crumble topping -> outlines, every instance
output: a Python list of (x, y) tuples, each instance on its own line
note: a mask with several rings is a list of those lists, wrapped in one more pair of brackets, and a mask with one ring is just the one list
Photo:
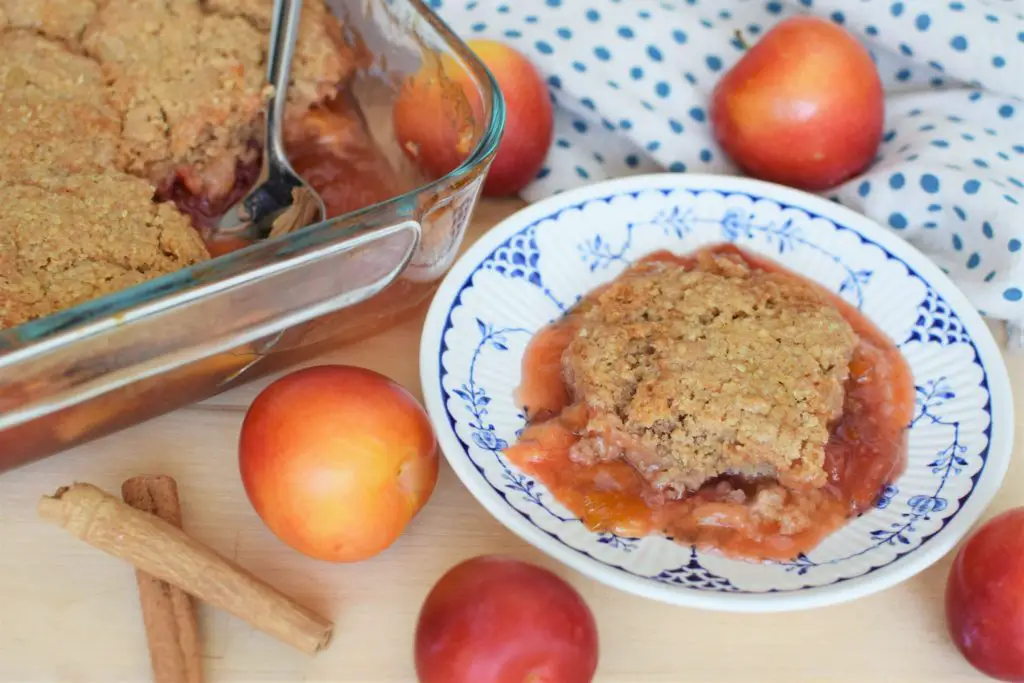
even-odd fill
[(16, 325), (188, 266), (208, 258), (204, 244), (186, 216), (171, 205), (152, 202), (154, 189), (147, 181), (115, 171), (96, 174), (52, 176), (30, 183), (0, 185), (0, 293), (0, 328)]
[(751, 269), (743, 261), (703, 252), (695, 269), (687, 270), (673, 263), (645, 262), (582, 304), (577, 312), (579, 328), (563, 356), (563, 371), (574, 398), (587, 406), (590, 415), (583, 438), (573, 447), (572, 458), (583, 463), (625, 457), (657, 488), (676, 498), (721, 475), (772, 476), (788, 487), (819, 487), (827, 483), (823, 463), (830, 422), (842, 414), (845, 381), (857, 336), (844, 318), (811, 287), (785, 274)]
[[(155, 195), (180, 180), (191, 195), (215, 202), (236, 189), (238, 165), (254, 161), (261, 132), (271, 0), (0, 0), (0, 207), (0, 329), (22, 323), (210, 258), (189, 217), (170, 203), (156, 204)], [(305, 116), (309, 108), (334, 95), (354, 68), (354, 58), (341, 39), (341, 28), (321, 0), (305, 3), (289, 99), (289, 117)]]
[(0, 0), (0, 29), (4, 28), (6, 24), (13, 28), (29, 29), (48, 37), (74, 43), (95, 14), (97, 4), (96, 0)]
[(92, 172), (115, 167), (121, 122), (110, 102), (101, 69), (92, 59), (71, 53), (61, 44), (26, 30), (12, 30), (0, 34), (0, 140), (0, 184), (51, 173), (54, 169), (67, 172)]
[[(344, 81), (353, 70), (356, 60), (350, 48), (341, 40), (342, 27), (324, 2), (306, 2), (302, 9), (296, 47), (292, 62), (292, 77), (289, 85), (288, 100), (294, 111), (300, 112), (335, 95), (338, 83)], [(204, 7), (225, 17), (240, 17), (251, 23), (260, 33), (265, 49), (272, 23), (272, 3), (265, 0), (206, 0)]]
[[(251, 25), (240, 19), (204, 14), (197, 0), (106, 0), (83, 35), (82, 44), (86, 52), (97, 60), (111, 85), (111, 99), (123, 118), (118, 167), (149, 179), (155, 185), (160, 185), (180, 167), (200, 168), (218, 165), (218, 160), (227, 156), (232, 167), (250, 141), (257, 136), (261, 106), (260, 93), (263, 83), (261, 36)], [(214, 187), (189, 187), (195, 192), (227, 193), (234, 179), (232, 174), (228, 182), (217, 182)]]

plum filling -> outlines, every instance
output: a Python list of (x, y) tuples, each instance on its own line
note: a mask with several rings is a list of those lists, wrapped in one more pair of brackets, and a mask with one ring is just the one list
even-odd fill
[[(334, 217), (361, 209), (411, 189), (413, 185), (402, 178), (393, 168), (374, 141), (356, 104), (351, 98), (340, 95), (321, 106), (314, 107), (287, 129), (285, 135), (289, 159), (297, 172), (319, 192), (325, 203), (328, 217)], [(244, 156), (237, 161), (229, 189), (215, 193), (192, 189), (220, 186), (205, 176), (201, 182), (192, 182), (186, 171), (178, 173), (157, 193), (156, 201), (172, 201), (178, 209), (190, 217), (194, 226), (201, 231), (216, 224), (220, 217), (252, 188), (258, 179), (261, 169), (260, 146), (254, 141)]]
[[(740, 559), (786, 561), (810, 550), (848, 520), (873, 506), (886, 487), (904, 471), (906, 456), (906, 428), (913, 411), (914, 387), (911, 373), (899, 350), (860, 312), (814, 284), (798, 278), (820, 294), (819, 305), (832, 307), (847, 323), (853, 339), (847, 367), (835, 388), (842, 400), (835, 406), (831, 390), (821, 392), (824, 415), (835, 413), (813, 449), (805, 448), (814, 458), (814, 477), (783, 477), (757, 449), (763, 450), (766, 439), (736, 440), (734, 427), (751, 418), (714, 412), (681, 416), (683, 425), (701, 421), (703, 431), (673, 431), (675, 443), (689, 439), (683, 450), (687, 457), (711, 452), (711, 460), (731, 462), (697, 481), (671, 471), (681, 460), (657, 455), (651, 448), (663, 437), (656, 420), (654, 430), (640, 431), (640, 439), (623, 438), (632, 421), (652, 413), (651, 402), (627, 416), (597, 409), (588, 394), (579, 395), (580, 373), (599, 354), (603, 342), (587, 338), (589, 355), (572, 357), (574, 343), (585, 326), (580, 320), (596, 303), (602, 291), (623, 292), (605, 288), (589, 295), (568, 315), (538, 332), (530, 342), (523, 361), (523, 380), (515, 396), (529, 420), (518, 442), (503, 453), (511, 463), (546, 486), (558, 500), (591, 529), (635, 537), (657, 534)], [(743, 253), (731, 246), (712, 250), (743, 261), (746, 267), (764, 273), (785, 273), (779, 266)], [(728, 383), (742, 381), (741, 376), (716, 384), (703, 383), (695, 370), (691, 385), (686, 374), (675, 378), (684, 391), (696, 386), (710, 387), (705, 398), (711, 404)], [(660, 357), (652, 375), (662, 382), (672, 363), (686, 362), (686, 354)], [(647, 260), (666, 261), (687, 269), (697, 269), (697, 259), (658, 253)], [(786, 420), (762, 419), (754, 436), (761, 437), (775, 425), (785, 433)], [(614, 394), (620, 385), (604, 385), (593, 390)], [(604, 331), (609, 341), (624, 328), (613, 327)], [(777, 406), (762, 406), (769, 416), (779, 413)], [(720, 449), (708, 448), (710, 438), (720, 439)], [(679, 310), (688, 304), (681, 298), (674, 305)], [(710, 334), (700, 350), (713, 345)], [(616, 367), (629, 367), (624, 355)], [(639, 323), (627, 322), (624, 326), (634, 330)], [(813, 351), (800, 351), (802, 361)], [(784, 442), (776, 435), (773, 448)], [(630, 302), (620, 308), (630, 314)], [(704, 360), (693, 367), (712, 365)], [(763, 387), (754, 382), (752, 392)]]

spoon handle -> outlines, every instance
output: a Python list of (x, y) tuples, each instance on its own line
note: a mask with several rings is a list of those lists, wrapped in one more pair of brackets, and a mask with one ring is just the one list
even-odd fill
[(302, 0), (275, 0), (274, 11), (267, 57), (267, 82), (273, 88), (267, 104), (265, 135), (265, 149), (272, 168), (287, 164), (283, 141), (282, 128), (293, 54), (294, 54), (302, 7)]

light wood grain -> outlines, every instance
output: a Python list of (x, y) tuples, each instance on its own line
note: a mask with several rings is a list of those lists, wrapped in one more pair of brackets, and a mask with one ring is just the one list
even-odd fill
[[(850, 604), (806, 612), (776, 615), (719, 614), (667, 606), (614, 591), (558, 566), (505, 530), (480, 507), (445, 465), (432, 501), (393, 547), (369, 562), (337, 566), (304, 558), (272, 537), (247, 502), (238, 475), (236, 444), (244, 409), (271, 377), (61, 455), (0, 476), (0, 681), (139, 683), (152, 678), (132, 567), (89, 547), (35, 517), (36, 499), (68, 481), (84, 480), (115, 491), (126, 478), (145, 472), (162, 472), (176, 478), (188, 532), (336, 623), (333, 647), (311, 659), (222, 612), (201, 605), (199, 614), (208, 683), (237, 683), (310, 681), (348, 683), (411, 683), (415, 679), (410, 651), (418, 608), (433, 583), (452, 564), (480, 553), (503, 552), (551, 567), (570, 580), (590, 604), (598, 621), (602, 646), (598, 677), (599, 683), (795, 683), (829, 681), (840, 683), (946, 683), (985, 680), (963, 661), (948, 642), (942, 617), (942, 593), (950, 557), (900, 586)], [(419, 395), (417, 348), (423, 310), (375, 339), (329, 353), (316, 361), (356, 364), (384, 372)], [(1001, 492), (986, 516), (1024, 501), (1024, 465), (1016, 458)], [(485, 202), (477, 211), (471, 238), (520, 206), (519, 202)], [(1024, 358), (1007, 357), (1014, 388), (1024, 387)], [(1016, 452), (1020, 452), (1024, 434), (1017, 434)]]

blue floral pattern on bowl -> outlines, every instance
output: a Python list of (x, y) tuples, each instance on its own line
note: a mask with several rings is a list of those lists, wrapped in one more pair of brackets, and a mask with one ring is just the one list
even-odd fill
[[(867, 220), (829, 202), (771, 185), (741, 179), (674, 175), (614, 181), (552, 198), (513, 216), (474, 246), (447, 278), (433, 304), (424, 332), (422, 375), (427, 403), (449, 462), (479, 500), (513, 530), (570, 565), (611, 584), (666, 601), (734, 609), (777, 609), (846, 599), (889, 585), (937, 559), (953, 544), (988, 501), (1004, 475), (1012, 428), (1009, 391), (1000, 355), (985, 325), (940, 271), (907, 246)], [(915, 412), (909, 427), (909, 462), (906, 472), (881, 493), (874, 509), (847, 524), (811, 552), (784, 563), (759, 564), (731, 560), (658, 537), (630, 538), (589, 531), (540, 484), (508, 464), (501, 451), (515, 441), (526, 420), (513, 399), (524, 349), (532, 334), (594, 287), (614, 277), (637, 258), (660, 248), (682, 253), (723, 241), (734, 243), (814, 279), (860, 309), (897, 342), (912, 368), (916, 387)]]

